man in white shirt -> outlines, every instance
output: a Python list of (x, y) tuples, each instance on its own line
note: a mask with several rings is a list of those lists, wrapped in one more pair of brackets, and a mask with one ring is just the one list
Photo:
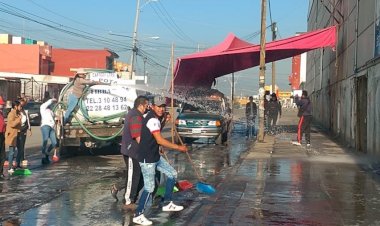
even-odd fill
[[(47, 101), (40, 106), (41, 120), (41, 129), (43, 141), (42, 144), (41, 151), (44, 156), (42, 159), (42, 164), (47, 164), (50, 162), (49, 157), (49, 155), (53, 148), (55, 148), (57, 144), (56, 136), (54, 128), (55, 124), (55, 118), (54, 113), (51, 109), (53, 103), (57, 101), (55, 98), (52, 98)], [(51, 143), (49, 147), (46, 149), (49, 140), (49, 138)]]
[(145, 207), (152, 194), (154, 191), (156, 169), (167, 176), (164, 199), (162, 209), (164, 211), (179, 211), (183, 210), (183, 206), (174, 204), (172, 200), (173, 189), (177, 178), (177, 172), (160, 154), (159, 150), (161, 145), (162, 146), (182, 152), (187, 152), (187, 147), (183, 145), (179, 145), (172, 143), (161, 136), (161, 124), (159, 118), (162, 117), (165, 110), (166, 104), (164, 99), (157, 99), (151, 108), (151, 110), (142, 121), (141, 136), (140, 142), (138, 148), (138, 157), (137, 155), (144, 181), (144, 189), (140, 197), (135, 214), (133, 218), (133, 222), (140, 225), (151, 225), (154, 223), (144, 216)]

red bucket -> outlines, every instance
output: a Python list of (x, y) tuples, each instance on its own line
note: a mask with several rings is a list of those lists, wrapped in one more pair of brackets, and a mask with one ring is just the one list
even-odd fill
[(180, 180), (182, 181), (178, 181), (178, 186), (181, 191), (189, 189), (193, 187), (194, 185), (190, 182), (186, 180)]

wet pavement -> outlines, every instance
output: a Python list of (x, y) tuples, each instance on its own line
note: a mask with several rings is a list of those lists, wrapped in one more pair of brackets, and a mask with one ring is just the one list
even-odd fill
[[(263, 143), (259, 143), (252, 139), (246, 140), (244, 136), (244, 123), (237, 116), (228, 146), (208, 144), (193, 144), (190, 153), (194, 163), (208, 183), (217, 189), (214, 195), (199, 193), (195, 188), (178, 192), (174, 195), (175, 201), (186, 206), (183, 211), (175, 213), (163, 213), (158, 206), (159, 199), (155, 199), (153, 205), (148, 208), (146, 215), (157, 225), (376, 225), (380, 224), (378, 213), (380, 205), (380, 175), (368, 157), (347, 150), (329, 137), (321, 128), (313, 127), (311, 138), (312, 146), (308, 148), (291, 145), (291, 141), (296, 138), (297, 119), (295, 111), (284, 111), (280, 125), (275, 135), (266, 135)], [(10, 180), (0, 182), (1, 194), (0, 215), (4, 225), (131, 225), (132, 212), (123, 209), (122, 203), (112, 199), (109, 189), (111, 184), (122, 180), (124, 164), (120, 155), (93, 155), (84, 154), (64, 159), (58, 163), (45, 166), (38, 165), (38, 159), (32, 160), (32, 176), (12, 176)], [(168, 155), (171, 163), (179, 172), (179, 180), (188, 180), (194, 183), (199, 181), (185, 155), (169, 150)]]

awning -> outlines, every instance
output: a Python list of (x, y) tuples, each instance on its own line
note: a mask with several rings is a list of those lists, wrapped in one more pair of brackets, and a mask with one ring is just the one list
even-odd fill
[[(254, 67), (259, 65), (260, 57), (260, 45), (251, 44), (238, 38), (234, 34), (229, 34), (223, 42), (213, 47), (203, 51), (178, 58), (176, 64), (174, 75), (174, 85), (184, 87), (210, 87), (217, 77)], [(305, 33), (289, 38), (266, 43), (266, 63), (285, 59), (312, 50), (325, 47), (329, 47), (334, 48), (336, 41), (336, 26)]]

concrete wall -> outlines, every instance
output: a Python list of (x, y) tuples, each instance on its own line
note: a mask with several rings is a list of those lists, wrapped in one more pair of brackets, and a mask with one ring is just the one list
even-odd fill
[(40, 74), (39, 62), (40, 64), (40, 47), (37, 45), (31, 45), (19, 44), (21, 45), (15, 44), (16, 45), (10, 44), (2, 44), (0, 47), (1, 54), (0, 55), (0, 71), (7, 71), (19, 73), (23, 73)]
[(315, 120), (328, 128), (348, 146), (375, 156), (380, 161), (380, 106), (380, 59), (374, 59), (374, 25), (376, 10), (376, 0), (367, 1), (363, 0), (336, 0), (328, 1), (310, 0), (310, 9), (308, 17), (308, 31), (339, 24), (338, 29), (337, 46), (335, 52), (328, 49), (312, 51), (308, 53), (307, 64), (307, 76), (304, 88), (311, 94), (313, 102), (313, 115)]
[(368, 126), (367, 131), (368, 137), (368, 141), (367, 145), (369, 153), (377, 155), (380, 155), (380, 97), (380, 63), (368, 69), (368, 84), (370, 84), (368, 87), (368, 112), (367, 116)]
[(113, 62), (114, 60), (112, 52), (105, 50), (95, 50), (73, 49), (68, 49), (52, 48), (52, 59), (53, 65), (51, 73), (52, 75), (63, 76), (73, 76), (74, 72), (69, 70), (72, 68), (86, 68), (109, 69), (113, 69)]

